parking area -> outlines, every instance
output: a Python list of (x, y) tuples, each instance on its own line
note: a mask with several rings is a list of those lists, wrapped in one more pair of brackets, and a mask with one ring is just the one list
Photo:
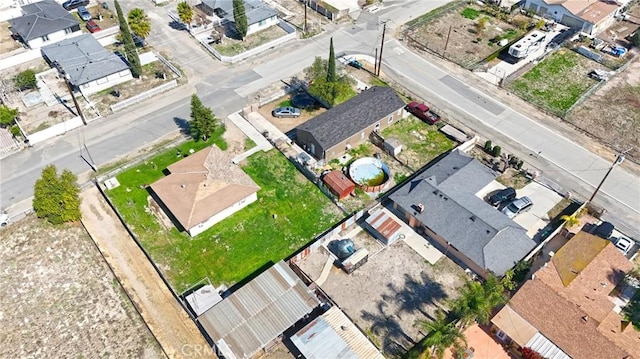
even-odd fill
[[(562, 200), (562, 196), (550, 189), (534, 181), (528, 184), (523, 188), (517, 190), (517, 199), (526, 196), (530, 198), (533, 203), (533, 205), (529, 211), (518, 215), (513, 220), (527, 230), (527, 235), (532, 238), (543, 228), (549, 223), (550, 219), (547, 214), (556, 204)], [(505, 188), (505, 186), (496, 181), (492, 182), (476, 194), (480, 198), (486, 201), (487, 197), (499, 190)], [(507, 204), (503, 204), (497, 209), (500, 210)]]

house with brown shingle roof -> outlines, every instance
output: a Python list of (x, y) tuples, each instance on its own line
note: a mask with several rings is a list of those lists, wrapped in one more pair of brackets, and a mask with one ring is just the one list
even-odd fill
[(190, 155), (183, 159), (167, 167), (169, 174), (151, 185), (152, 196), (173, 222), (193, 236), (197, 235), (250, 204), (257, 200), (257, 193), (260, 188), (241, 168), (231, 162), (232, 154), (223, 151), (213, 144), (212, 146)]
[(620, 7), (616, 1), (592, 0), (526, 0), (524, 8), (540, 16), (548, 18), (552, 18), (557, 22), (590, 35), (596, 35), (610, 26), (615, 22), (615, 17), (620, 12)]
[(640, 358), (640, 332), (634, 330), (633, 325), (623, 321), (615, 290), (627, 272), (633, 270), (633, 264), (610, 242), (585, 232), (580, 232), (558, 251), (546, 265), (535, 273), (532, 279), (527, 281), (510, 300), (508, 304), (497, 313), (491, 321), (499, 338), (522, 347), (529, 347), (548, 358), (609, 358), (613, 359)]

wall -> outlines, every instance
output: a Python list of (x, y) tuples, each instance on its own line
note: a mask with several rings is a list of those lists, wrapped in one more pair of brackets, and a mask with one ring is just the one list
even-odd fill
[(133, 77), (130, 70), (128, 69), (123, 71), (109, 75), (107, 77), (84, 84), (80, 86), (80, 91), (85, 95), (89, 95), (109, 88), (119, 84), (133, 79)]
[[(325, 150), (325, 160), (328, 161), (338, 157), (347, 152), (347, 145), (350, 145), (352, 149), (356, 147), (360, 144), (367, 141), (370, 133), (376, 129), (376, 124), (380, 123), (379, 131), (381, 131), (403, 118), (404, 109), (398, 109), (367, 127), (360, 132), (355, 134), (334, 146)], [(390, 122), (388, 120), (390, 116), (394, 119)]]
[(40, 48), (41, 47), (58, 42), (67, 38), (75, 37), (76, 36), (82, 34), (79, 26), (77, 26), (71, 29), (75, 30), (69, 33), (64, 30), (57, 31), (48, 35), (49, 40), (45, 41), (41, 38), (31, 39), (33, 40), (28, 41), (28, 46), (32, 49)]
[(242, 209), (257, 200), (257, 191), (249, 196), (242, 200), (228, 207), (222, 211), (216, 214), (205, 221), (189, 229), (188, 233), (193, 237), (203, 232), (219, 222)]
[(270, 18), (265, 20), (264, 24), (257, 23), (253, 24), (248, 27), (247, 35), (253, 34), (260, 31), (268, 28), (279, 23), (279, 20), (277, 16), (274, 16)]
[[(324, 159), (324, 149), (318, 143), (310, 132), (302, 130), (296, 130), (296, 135), (295, 142), (306, 151), (317, 159)], [(315, 152), (311, 152), (311, 146), (312, 144)]]
[(83, 125), (82, 121), (80, 117), (76, 117), (67, 121), (52, 126), (46, 129), (27, 136), (27, 138), (29, 141), (29, 145), (33, 145), (53, 137), (66, 133), (66, 132), (81, 126)]
[(393, 203), (394, 208), (404, 215), (403, 216), (399, 216), (419, 233), (423, 233), (433, 241), (445, 255), (457, 262), (462, 262), (457, 264), (466, 269), (467, 268), (482, 277), (486, 277), (489, 272), (473, 261), (461, 252), (451, 245), (443, 238), (424, 225), (409, 212), (400, 207), (397, 203)]

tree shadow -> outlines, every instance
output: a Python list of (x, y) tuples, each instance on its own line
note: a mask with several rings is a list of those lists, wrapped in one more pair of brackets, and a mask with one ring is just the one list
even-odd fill
[(411, 320), (411, 316), (425, 317), (429, 320), (433, 320), (435, 311), (440, 305), (437, 304), (448, 297), (441, 284), (431, 279), (428, 273), (422, 272), (419, 279), (408, 274), (404, 274), (404, 281), (402, 285), (387, 284), (387, 289), (378, 302), (376, 312), (362, 311), (361, 315), (364, 320), (370, 323), (372, 332), (378, 337), (383, 339), (381, 349), (386, 353), (393, 355), (403, 355), (418, 342), (407, 333), (408, 326), (414, 326), (416, 322)]
[(191, 134), (189, 121), (185, 119), (177, 117), (172, 118), (174, 122), (178, 127), (179, 129), (181, 134), (184, 135), (190, 136)]

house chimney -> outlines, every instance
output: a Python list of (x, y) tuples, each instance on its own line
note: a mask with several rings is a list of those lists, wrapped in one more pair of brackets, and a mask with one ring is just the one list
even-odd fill
[(417, 208), (419, 213), (422, 213), (424, 210), (424, 205), (422, 203), (418, 203), (420, 204), (417, 204)]
[(590, 316), (586, 315), (582, 317), (582, 319), (584, 322), (588, 322), (589, 318), (589, 317)]
[(182, 183), (180, 187), (184, 189), (185, 188), (187, 187), (183, 184)]

